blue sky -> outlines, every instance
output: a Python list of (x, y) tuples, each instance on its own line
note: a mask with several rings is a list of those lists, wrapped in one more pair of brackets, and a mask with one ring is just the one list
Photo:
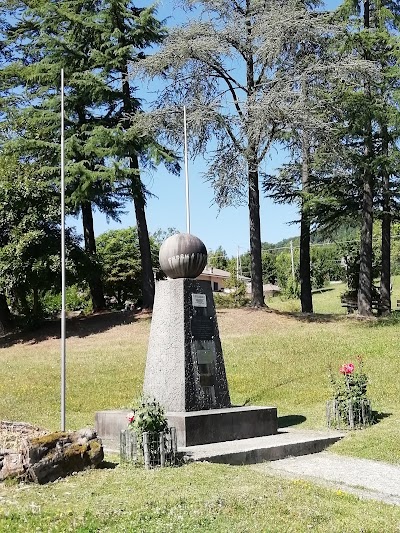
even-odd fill
[[(213, 192), (209, 184), (203, 182), (202, 174), (205, 170), (205, 163), (200, 157), (194, 161), (189, 160), (191, 232), (203, 240), (207, 248), (215, 250), (220, 244), (230, 256), (236, 256), (238, 246), (241, 254), (249, 249), (249, 234), (248, 209), (246, 205), (238, 208), (231, 207), (220, 210), (213, 203)], [(150, 233), (161, 229), (165, 230), (171, 226), (181, 231), (186, 231), (185, 185), (184, 171), (179, 177), (169, 173), (161, 166), (156, 172), (143, 174), (142, 178), (146, 186), (155, 196), (148, 200), (146, 215)], [(264, 198), (261, 193), (261, 234), (263, 242), (275, 243), (282, 239), (298, 235), (299, 231), (298, 225), (289, 223), (299, 217), (295, 206), (275, 205), (271, 200)], [(94, 223), (96, 236), (110, 229), (124, 228), (136, 224), (133, 209), (129, 209), (126, 215), (122, 215), (120, 224), (113, 222), (107, 223), (106, 219), (101, 213), (95, 213)], [(172, 26), (182, 21), (182, 15), (171, 7), (171, 0), (160, 0), (158, 14), (159, 19), (169, 17), (168, 25)], [(284, 156), (273, 149), (267, 162), (267, 169), (271, 170), (280, 165)], [(339, 0), (330, 0), (325, 4), (328, 9), (334, 8), (339, 4)], [(76, 221), (78, 232), (81, 224)]]

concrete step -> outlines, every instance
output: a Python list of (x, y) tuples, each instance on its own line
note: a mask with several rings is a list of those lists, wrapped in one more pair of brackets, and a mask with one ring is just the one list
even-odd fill
[(245, 464), (252, 464), (283, 459), (287, 457), (306, 455), (320, 452), (345, 436), (345, 433), (337, 431), (317, 431), (286, 428), (274, 435), (202, 445), (183, 447), (178, 449), (188, 460), (199, 461), (206, 461), (236, 465)]

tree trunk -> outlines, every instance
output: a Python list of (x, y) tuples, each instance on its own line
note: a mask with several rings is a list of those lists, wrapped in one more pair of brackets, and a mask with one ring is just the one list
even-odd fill
[[(391, 310), (391, 292), (390, 288), (391, 268), (391, 210), (390, 187), (390, 183), (389, 174), (384, 167), (382, 182), (382, 193), (383, 197), (382, 204), (382, 234), (381, 253), (382, 257), (380, 290), (381, 310), (382, 315), (390, 314)], [(388, 135), (387, 126), (382, 126), (382, 151), (384, 156), (388, 158)]]
[(311, 285), (310, 264), (310, 225), (306, 214), (302, 211), (301, 218), (300, 243), (300, 273), (301, 295), (301, 302), (302, 312), (309, 313), (313, 313), (312, 289)]
[[(145, 202), (142, 193), (136, 193), (134, 197), (134, 203), (137, 227), (138, 238), (141, 257), (142, 277), (142, 296), (143, 300), (142, 305), (143, 309), (153, 309), (155, 288), (154, 276), (152, 264), (150, 240), (149, 237), (145, 212)], [(135, 165), (139, 173), (137, 157), (133, 156), (131, 159), (132, 164)], [(138, 174), (137, 179), (140, 183), (140, 177)]]
[[(251, 305), (254, 307), (265, 307), (263, 288), (262, 268), (261, 245), (260, 215), (259, 186), (257, 142), (250, 131), (248, 138), (247, 156), (248, 174), (248, 197), (250, 236), (251, 279), (252, 297)], [(254, 59), (252, 53), (247, 53), (246, 63), (247, 99), (251, 100), (254, 94), (255, 86)], [(250, 16), (251, 8), (250, 1), (246, 0), (246, 12), (248, 16), (246, 22), (246, 26), (248, 49), (251, 50), (252, 44), (252, 16)], [(249, 124), (252, 124), (252, 117), (249, 113), (248, 120)]]
[(81, 204), (84, 239), (85, 245), (85, 250), (92, 263), (92, 269), (88, 276), (88, 281), (94, 312), (105, 308), (105, 303), (102, 280), (101, 279), (99, 268), (96, 257), (96, 245), (94, 231), (93, 218), (91, 202), (87, 201)]
[[(358, 297), (358, 313), (362, 316), (368, 316), (372, 314), (372, 242), (373, 220), (373, 179), (368, 167), (365, 172), (364, 179), (361, 234), (360, 247), (360, 267)], [(369, 165), (369, 160), (367, 164)]]
[(250, 235), (251, 276), (252, 298), (251, 306), (255, 307), (265, 307), (263, 289), (262, 269), (261, 246), (260, 218), (258, 172), (250, 167), (248, 172), (249, 186), (249, 211)]
[[(312, 289), (311, 284), (310, 243), (310, 229), (309, 212), (306, 195), (309, 193), (310, 149), (310, 144), (307, 130), (303, 127), (302, 136), (302, 191), (303, 195), (301, 209), (300, 247), (300, 276), (301, 302), (302, 312), (313, 313)], [(302, 90), (305, 97), (307, 88), (304, 80)]]
[(10, 330), (12, 326), (12, 319), (10, 311), (8, 305), (7, 300), (5, 295), (0, 293), (0, 334), (3, 334)]
[(33, 303), (32, 314), (34, 317), (38, 317), (40, 314), (41, 309), (39, 295), (39, 291), (37, 287), (34, 287), (33, 290)]
[[(131, 178), (132, 184), (130, 188), (134, 203), (137, 229), (141, 261), (142, 279), (142, 287), (143, 309), (152, 309), (154, 302), (155, 284), (151, 256), (151, 249), (145, 210), (145, 199), (143, 195), (143, 189), (141, 181), (138, 159), (135, 152), (131, 152), (126, 155), (130, 157), (130, 168), (136, 171), (136, 176)], [(124, 112), (128, 118), (133, 111), (130, 91), (128, 65), (124, 64), (121, 70), (123, 101)], [(124, 123), (125, 129), (129, 128), (129, 117)], [(124, 39), (122, 34), (121, 40), (121, 44), (124, 45)]]
[[(360, 267), (358, 297), (358, 313), (362, 316), (368, 316), (372, 315), (372, 245), (373, 219), (373, 178), (371, 164), (373, 153), (372, 124), (369, 116), (364, 141), (364, 162), (363, 185), (362, 219), (360, 245)], [(370, 25), (369, 0), (364, 0), (364, 27), (369, 29)], [(365, 51), (364, 56), (366, 60), (370, 59), (369, 51)], [(366, 83), (365, 88), (366, 95), (370, 95), (369, 87)]]

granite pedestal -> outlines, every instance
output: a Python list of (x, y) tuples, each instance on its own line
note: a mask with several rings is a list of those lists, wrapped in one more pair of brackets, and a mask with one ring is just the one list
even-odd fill
[(177, 412), (195, 411), (226, 408), (231, 405), (212, 291), (210, 283), (187, 278), (180, 278), (157, 282), (149, 341), (143, 390), (145, 395), (156, 399), (166, 411)]
[[(275, 407), (246, 406), (188, 412), (166, 412), (169, 426), (175, 427), (177, 431), (177, 441), (178, 447), (182, 447), (253, 438), (277, 434), (277, 411)], [(119, 451), (120, 431), (126, 429), (129, 410), (108, 410), (96, 412), (95, 426), (97, 433), (102, 438), (105, 450)]]
[(277, 433), (277, 410), (273, 407), (265, 407), (250, 406), (246, 407), (234, 407), (222, 409), (215, 409), (191, 412), (167, 412), (168, 424), (177, 429), (177, 441), (178, 447), (183, 447), (252, 438), (275, 434)]
[[(277, 411), (275, 407), (232, 407), (226, 375), (211, 284), (187, 276), (157, 282), (146, 365), (143, 391), (145, 396), (156, 399), (166, 411), (169, 424), (177, 429), (178, 447), (183, 447), (259, 437), (277, 434)], [(96, 431), (103, 439), (106, 447), (118, 447), (120, 430), (126, 428), (128, 411), (103, 411), (96, 413)], [(163, 258), (165, 269), (177, 262), (176, 270), (187, 272), (189, 267), (182, 268), (181, 262), (196, 263), (204, 260), (203, 253), (193, 254), (189, 253)]]

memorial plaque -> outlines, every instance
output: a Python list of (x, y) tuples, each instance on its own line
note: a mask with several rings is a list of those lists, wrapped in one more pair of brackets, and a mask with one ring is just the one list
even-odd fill
[(192, 347), (195, 358), (197, 361), (197, 367), (199, 375), (201, 387), (213, 387), (215, 383), (214, 369), (215, 359), (216, 357), (215, 344), (213, 340), (194, 340)]
[(216, 354), (215, 349), (215, 344), (213, 340), (195, 340), (193, 346), (195, 354), (196, 353), (198, 365), (209, 365), (214, 363)]
[(206, 295), (204, 294), (193, 293), (191, 294), (192, 298), (192, 305), (193, 307), (197, 307), (206, 308), (207, 306), (207, 302)]
[(199, 365), (204, 365), (211, 364), (214, 360), (214, 354), (212, 350), (206, 349), (201, 349), (197, 350), (197, 360)]
[(211, 387), (215, 385), (215, 380), (214, 375), (210, 374), (200, 374), (200, 383), (201, 387)]
[(191, 332), (193, 337), (197, 340), (212, 340), (214, 332), (214, 326), (213, 322), (212, 317), (197, 314), (193, 314), (191, 322)]

